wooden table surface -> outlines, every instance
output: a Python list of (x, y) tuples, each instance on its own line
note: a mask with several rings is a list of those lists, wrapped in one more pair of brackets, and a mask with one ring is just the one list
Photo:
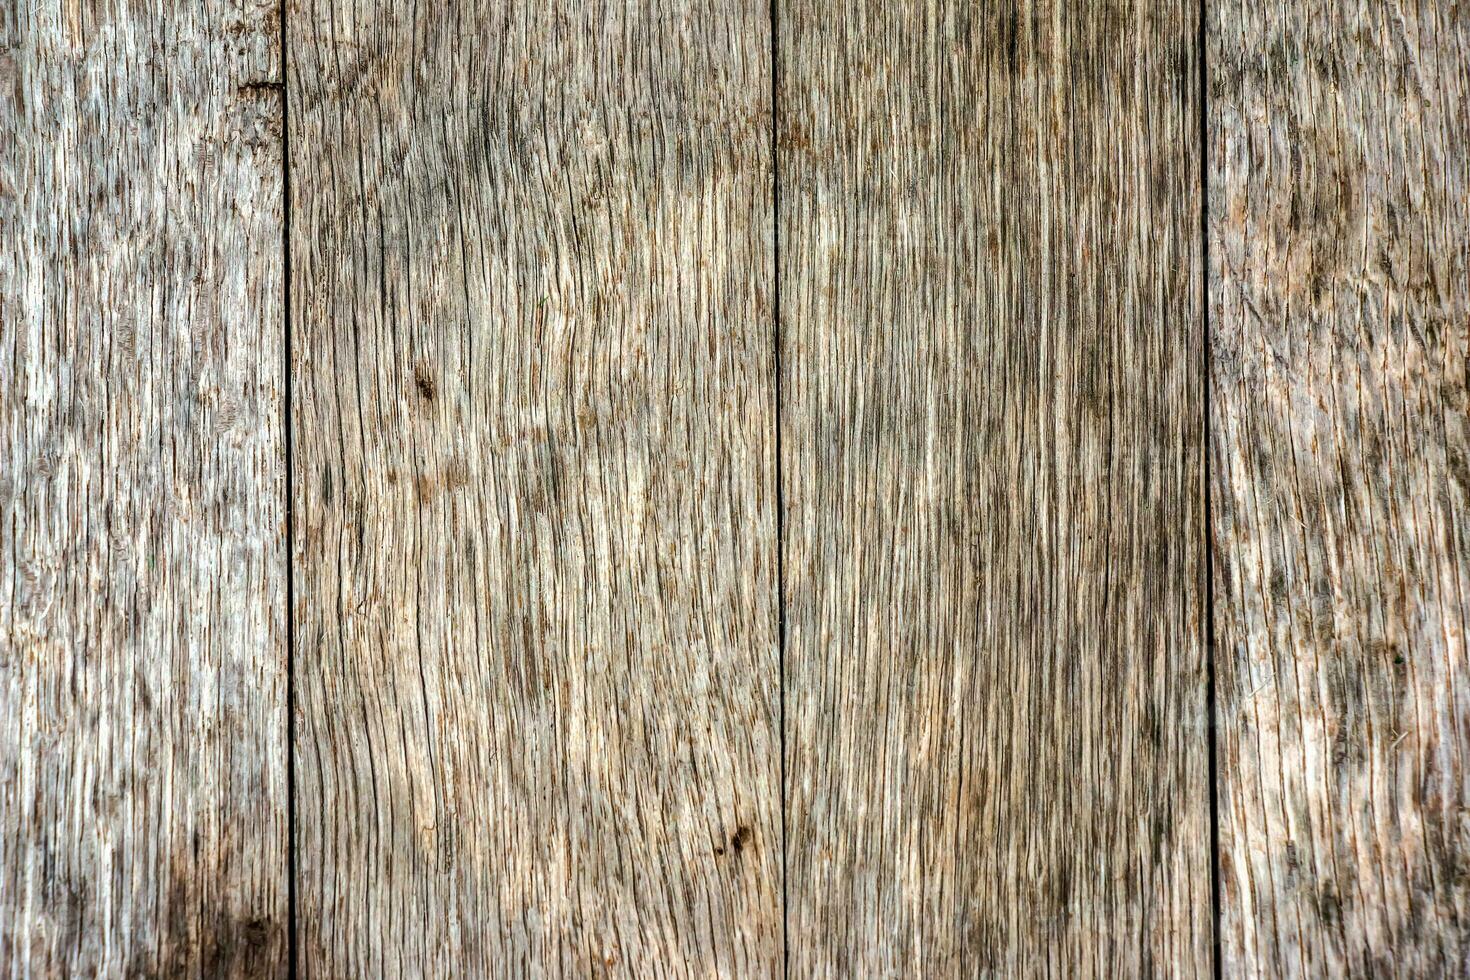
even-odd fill
[(1441, 977), (1470, 975), (1470, 7), (1464, 0), (544, 0), (17, 0), (0, 10), (0, 978), (715, 977)]

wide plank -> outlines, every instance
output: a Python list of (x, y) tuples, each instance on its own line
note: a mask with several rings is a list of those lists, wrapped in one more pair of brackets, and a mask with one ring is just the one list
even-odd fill
[(1273, 5), (1212, 4), (1209, 22), (1211, 437), (1215, 598), (1220, 694), (1220, 846), (1223, 968), (1232, 976), (1463, 976), (1470, 972), (1470, 684), (1465, 635), (1470, 545), (1466, 359), (1470, 325), (1470, 6), (1446, 2), (1391, 4), (1291, 0)]
[(300, 976), (760, 976), (779, 970), (781, 947), (771, 92), (768, 4), (738, 0), (685, 0), (335, 4), (294, 0), (289, 5), (295, 607)]
[(283, 210), (279, 36), (275, 3), (205, 1), (153, 3), (15, 2), (0, 7), (0, 935), (0, 977), (281, 977), (288, 970), (288, 910)]
[(1212, 968), (1206, 653), (1204, 639), (1203, 347), (1197, 5), (1169, 0), (996, 4), (870, 0), (782, 0), (778, 7), (778, 206), (786, 640), (788, 938), (792, 976), (1207, 976)]

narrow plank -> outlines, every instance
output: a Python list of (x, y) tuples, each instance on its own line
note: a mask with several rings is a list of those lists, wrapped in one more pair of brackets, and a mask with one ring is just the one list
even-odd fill
[(372, 5), (292, 2), (289, 17), (294, 429), (300, 955), (302, 976), (771, 975), (781, 958), (770, 39), (767, 4), (740, 0), (423, 4), (401, 0)]
[(1211, 967), (1208, 747), (1203, 608), (1203, 356), (1197, 6), (1168, 0), (1079, 4), (784, 0), (778, 14), (778, 151), (787, 643), (789, 941), (792, 976), (1207, 975)]
[(1467, 555), (1470, 551), (1466, 360), (1470, 330), (1470, 7), (1446, 2), (1387, 4), (1292, 0), (1274, 5), (1213, 4), (1210, 15), (1211, 456), (1220, 701), (1220, 825), (1223, 962), (1228, 975), (1462, 976), (1470, 971), (1470, 782), (1470, 686), (1466, 658)]
[(284, 396), (283, 215), (278, 21), (274, 3), (154, 3), (23, 2), (0, 8), (0, 451), (0, 975), (11, 977), (285, 976), (288, 939)]

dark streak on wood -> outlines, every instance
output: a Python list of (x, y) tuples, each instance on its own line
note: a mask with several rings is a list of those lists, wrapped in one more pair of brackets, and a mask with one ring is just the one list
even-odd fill
[(1212, 964), (1203, 603), (1203, 346), (1198, 124), (1197, 6), (1169, 0), (1021, 5), (793, 0), (781, 4), (778, 147), (787, 639), (789, 945), (792, 976), (1207, 975)]

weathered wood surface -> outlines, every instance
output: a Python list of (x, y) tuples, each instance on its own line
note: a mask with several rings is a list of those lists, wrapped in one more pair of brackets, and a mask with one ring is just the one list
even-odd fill
[(293, 347), (300, 948), (302, 976), (769, 975), (780, 968), (781, 934), (770, 34), (764, 1), (462, 3), (448, 9), (407, 1), (367, 5), (292, 2), (289, 12)]
[(1227, 976), (1463, 976), (1470, 972), (1470, 693), (1465, 634), (1470, 545), (1466, 359), (1470, 319), (1470, 6), (1446, 2), (1354, 5), (1293, 0), (1279, 5), (1213, 4), (1210, 8), (1209, 115), (1214, 573), (1220, 698), (1220, 822), (1223, 964)]
[(203, 1), (187, 4), (18, 2), (0, 6), (0, 829), (0, 977), (283, 976), (287, 968), (286, 647), (281, 107), (276, 6)]
[(1203, 356), (1197, 9), (1191, 2), (994, 4), (787, 0), (778, 8), (778, 139), (783, 487), (785, 507), (788, 933), (792, 976), (1209, 974), (1212, 936), (1204, 627)]
[[(0, 976), (282, 976), (298, 928), (301, 975), (777, 975), (849, 975), (1208, 974), (1213, 967), (1202, 434), (1209, 432), (1219, 719), (1220, 964), (1226, 976), (1470, 974), (1470, 719), (1465, 636), (1470, 468), (1470, 11), (1452, 3), (1209, 5), (1210, 350), (1201, 321), (1198, 5), (1172, 0), (1000, 4), (780, 0), (774, 190), (770, 5), (726, 0), (433, 5), (291, 2), (295, 521), (299, 919), (288, 906), (282, 74), (276, 3), (49, 2), (0, 11)], [(776, 353), (780, 353), (787, 649), (778, 656)], [(780, 686), (786, 687), (784, 838)]]

